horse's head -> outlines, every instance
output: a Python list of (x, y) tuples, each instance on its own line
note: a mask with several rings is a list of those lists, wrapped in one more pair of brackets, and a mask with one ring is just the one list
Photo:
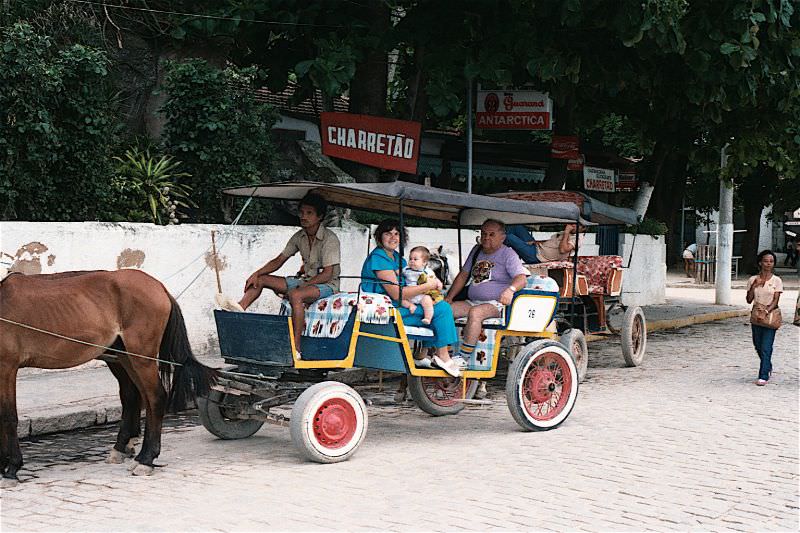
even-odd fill
[(440, 245), (436, 250), (431, 252), (428, 262), (428, 266), (433, 270), (437, 277), (444, 284), (445, 288), (449, 286), (451, 282), (449, 275), (450, 275), (450, 270), (447, 256), (443, 252), (443, 246)]

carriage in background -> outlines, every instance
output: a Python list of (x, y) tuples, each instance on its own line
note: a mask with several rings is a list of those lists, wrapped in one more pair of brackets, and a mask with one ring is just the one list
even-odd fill
[[(521, 427), (529, 431), (554, 429), (567, 419), (577, 399), (579, 378), (573, 355), (558, 339), (552, 325), (561, 298), (557, 284), (550, 278), (530, 276), (527, 287), (517, 292), (501, 317), (484, 322), (486, 337), (458, 378), (452, 378), (442, 370), (416, 367), (413, 351), (434, 333), (428, 328), (405, 326), (400, 314), (387, 296), (362, 292), (342, 293), (314, 302), (307, 312), (300, 359), (292, 335), (291, 317), (284, 314), (241, 313), (217, 310), (215, 316), (222, 356), (229, 365), (212, 394), (199, 402), (201, 421), (210, 432), (224, 440), (252, 436), (265, 422), (289, 426), (292, 440), (304, 456), (316, 462), (337, 462), (349, 458), (363, 441), (368, 425), (367, 407), (357, 392), (345, 384), (326, 380), (329, 370), (355, 367), (406, 373), (412, 398), (422, 410), (437, 416), (459, 413), (477, 388), (478, 380), (496, 377), (501, 347), (513, 339), (521, 347), (510, 368), (505, 388), (510, 414)], [(331, 184), (308, 182), (290, 182), (226, 189), (228, 195), (296, 201), (313, 191), (333, 205), (397, 216), (402, 227), (408, 215), (451, 224), (459, 229), (459, 255), (461, 251), (461, 227), (478, 227), (489, 217), (513, 224), (588, 224), (574, 203), (523, 201), (475, 195), (399, 182), (383, 184)], [(294, 401), (290, 419), (270, 410), (274, 408)]]
[[(645, 317), (641, 307), (624, 305), (621, 300), (623, 283), (623, 258), (618, 255), (601, 255), (595, 256), (581, 255), (580, 242), (575, 256), (567, 260), (527, 265), (532, 274), (551, 277), (558, 282), (560, 299), (556, 322), (562, 343), (568, 347), (575, 358), (581, 382), (585, 377), (588, 366), (588, 352), (584, 335), (620, 335), (623, 357), (627, 366), (639, 366), (645, 357), (647, 331)], [(506, 192), (495, 197), (538, 202), (570, 202), (580, 208), (582, 218), (604, 226), (620, 226), (637, 224), (640, 220), (633, 210), (610, 205), (578, 192), (563, 191)], [(623, 314), (621, 324), (614, 328), (611, 319), (618, 311)], [(635, 237), (628, 263), (629, 267), (635, 245)]]

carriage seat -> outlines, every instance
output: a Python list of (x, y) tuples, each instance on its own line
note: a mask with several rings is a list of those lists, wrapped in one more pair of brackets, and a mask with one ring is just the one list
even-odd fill
[[(576, 295), (583, 296), (594, 294), (613, 296), (617, 296), (621, 293), (622, 275), (622, 258), (618, 256), (579, 256), (577, 266)], [(560, 296), (565, 297), (572, 296), (572, 288), (573, 278), (572, 273), (573, 265), (572, 261), (565, 260), (526, 265), (530, 272), (539, 274), (546, 273), (551, 274), (561, 281), (560, 286)]]
[[(304, 331), (302, 335), (319, 338), (337, 338), (345, 328), (354, 308), (358, 307), (361, 321), (366, 323), (385, 324), (389, 322), (393, 306), (391, 301), (386, 295), (369, 293), (338, 293), (315, 301), (306, 306)], [(282, 300), (280, 315), (291, 315), (291, 308), (288, 300)]]
[(599, 294), (611, 296), (617, 296), (621, 293), (622, 275), (622, 257), (614, 255), (612, 256), (579, 256), (578, 261), (577, 270), (579, 275), (585, 275), (588, 282), (590, 294)]

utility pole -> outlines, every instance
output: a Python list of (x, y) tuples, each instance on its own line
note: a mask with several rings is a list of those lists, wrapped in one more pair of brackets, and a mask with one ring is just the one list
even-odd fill
[(731, 275), (733, 236), (734, 232), (733, 225), (733, 186), (725, 181), (723, 174), (727, 165), (728, 157), (726, 153), (729, 143), (726, 143), (721, 152), (720, 199), (719, 203), (717, 237), (716, 258), (716, 277), (715, 282), (716, 304), (725, 305), (731, 305)]

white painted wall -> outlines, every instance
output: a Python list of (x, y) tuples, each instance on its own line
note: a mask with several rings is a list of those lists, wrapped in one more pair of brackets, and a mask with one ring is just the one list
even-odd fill
[[(138, 267), (162, 281), (170, 292), (177, 296), (183, 310), (193, 347), (199, 354), (213, 354), (218, 351), (213, 315), (216, 280), (211, 264), (211, 230), (217, 230), (217, 243), (222, 269), (220, 273), (223, 292), (236, 298), (240, 297), (245, 279), (253, 271), (280, 253), (289, 237), (300, 228), (281, 226), (239, 226), (199, 225), (157, 226), (150, 224), (90, 222), (74, 223), (0, 222), (0, 250), (2, 261), (12, 262), (12, 269), (33, 273), (49, 273), (76, 270), (116, 269), (120, 267)], [(665, 272), (665, 252), (663, 240), (639, 236), (632, 268), (625, 272), (623, 302), (640, 305), (664, 302)], [(353, 225), (347, 229), (333, 228), (342, 243), (342, 276), (358, 276), (368, 248), (375, 247), (367, 227)], [(424, 245), (432, 249), (442, 244), (455, 274), (458, 269), (458, 239), (456, 229), (409, 228), (409, 246)], [(278, 298), (267, 291), (252, 309), (263, 312), (277, 312)], [(466, 257), (475, 242), (477, 231), (463, 231), (462, 236), (462, 259)], [(299, 255), (290, 260), (277, 274), (291, 275), (298, 271), (300, 263)], [(582, 256), (598, 253), (593, 234), (588, 234)], [(343, 290), (355, 290), (358, 281), (344, 279), (342, 283)], [(623, 235), (626, 265), (629, 252), (629, 235)], [(537, 233), (536, 238), (548, 238), (548, 233)]]
[(273, 129), (282, 129), (296, 131), (304, 131), (306, 136), (304, 140), (321, 143), (319, 127), (316, 123), (283, 115), (279, 115), (279, 119), (273, 127)]
[[(759, 243), (758, 250), (773, 249), (773, 235), (774, 231), (773, 224), (767, 217), (771, 212), (771, 207), (766, 207), (762, 212), (760, 220), (759, 239)], [(701, 244), (708, 244), (714, 246), (716, 245), (716, 233), (718, 218), (718, 211), (713, 211), (709, 217), (711, 221), (709, 225), (699, 225), (696, 230), (696, 243)], [(735, 230), (745, 229), (743, 227), (734, 227)], [(705, 233), (708, 231), (712, 233)]]

